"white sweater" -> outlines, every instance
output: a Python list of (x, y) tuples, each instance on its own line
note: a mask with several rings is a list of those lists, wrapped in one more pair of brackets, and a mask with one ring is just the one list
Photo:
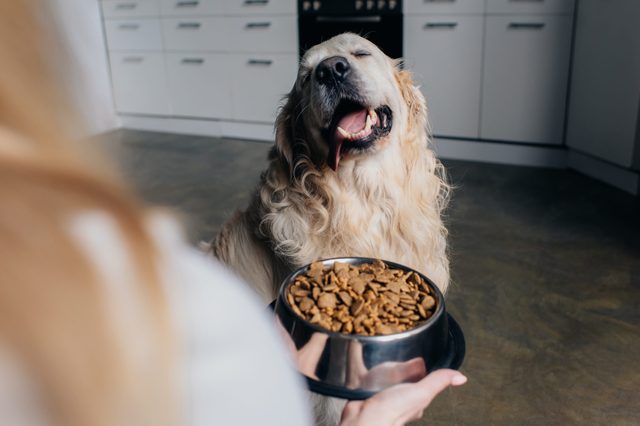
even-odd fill
[[(159, 271), (166, 288), (171, 311), (186, 355), (177, 368), (183, 386), (185, 425), (290, 425), (301, 426), (311, 424), (304, 387), (286, 353), (267, 311), (239, 279), (221, 265), (188, 246), (184, 241), (177, 225), (165, 217), (154, 217), (150, 222), (149, 229), (160, 251)], [(120, 330), (131, 333), (131, 342), (135, 342), (135, 328), (139, 307), (136, 301), (136, 286), (129, 280), (131, 267), (124, 242), (114, 221), (106, 213), (96, 212), (79, 215), (71, 224), (71, 232), (109, 285), (105, 296), (114, 304), (114, 321), (121, 322)], [(0, 416), (3, 425), (47, 425), (46, 415), (39, 412), (27, 371), (5, 346), (0, 345)], [(151, 356), (147, 349), (133, 345), (130, 349), (135, 356)]]

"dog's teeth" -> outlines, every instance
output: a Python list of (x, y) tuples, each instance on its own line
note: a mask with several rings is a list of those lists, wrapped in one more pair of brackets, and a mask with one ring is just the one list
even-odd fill
[(339, 126), (338, 125), (337, 129), (340, 134), (344, 137), (346, 138), (350, 138), (351, 137), (351, 133), (348, 132)]
[(365, 129), (368, 133), (371, 129), (372, 125), (372, 119), (370, 115), (367, 115)]
[(372, 124), (376, 124), (377, 122), (377, 115), (376, 113), (372, 108), (369, 112), (368, 117), (372, 118), (371, 119)]

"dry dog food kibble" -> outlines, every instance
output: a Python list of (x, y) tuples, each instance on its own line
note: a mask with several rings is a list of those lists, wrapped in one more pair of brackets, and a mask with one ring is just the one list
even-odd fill
[(418, 274), (388, 267), (384, 262), (377, 260), (372, 264), (352, 265), (338, 262), (334, 263), (332, 268), (325, 270), (321, 262), (312, 263), (307, 271), (297, 277), (287, 290), (286, 294), (287, 300), (296, 314), (310, 322), (336, 332), (364, 335), (384, 335), (409, 330), (432, 316), (436, 306), (435, 294), (432, 289)]

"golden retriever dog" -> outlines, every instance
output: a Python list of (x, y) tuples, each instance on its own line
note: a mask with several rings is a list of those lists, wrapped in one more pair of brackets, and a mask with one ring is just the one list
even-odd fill
[[(317, 259), (341, 256), (361, 256), (385, 259), (403, 264), (423, 272), (444, 292), (449, 284), (449, 268), (446, 239), (447, 233), (441, 217), (449, 192), (442, 166), (430, 149), (425, 99), (413, 83), (409, 72), (402, 69), (400, 61), (391, 59), (369, 41), (354, 34), (347, 33), (335, 37), (308, 50), (301, 61), (296, 82), (279, 113), (276, 124), (276, 142), (269, 155), (269, 164), (247, 210), (236, 213), (225, 225), (211, 246), (212, 253), (253, 286), (267, 304), (273, 300), (283, 278), (293, 270)], [(330, 424), (339, 421), (339, 408), (325, 408), (316, 409), (319, 423)]]

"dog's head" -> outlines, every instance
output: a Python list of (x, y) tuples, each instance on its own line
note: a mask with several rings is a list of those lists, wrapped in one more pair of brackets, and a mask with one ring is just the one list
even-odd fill
[(293, 171), (299, 165), (300, 159), (310, 161), (319, 169), (325, 164), (337, 171), (341, 161), (375, 155), (393, 144), (402, 144), (402, 135), (410, 128), (416, 126), (423, 129), (426, 125), (426, 109), (424, 99), (412, 83), (409, 73), (400, 69), (399, 62), (388, 57), (373, 43), (357, 35), (347, 33), (335, 37), (308, 50), (301, 61), (296, 83), (278, 117), (276, 127), (276, 142), (278, 150), (283, 154)]

